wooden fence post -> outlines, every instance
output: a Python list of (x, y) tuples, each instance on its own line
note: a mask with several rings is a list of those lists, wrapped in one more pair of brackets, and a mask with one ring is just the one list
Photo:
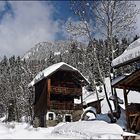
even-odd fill
[(50, 109), (50, 98), (51, 86), (51, 79), (48, 79), (47, 82), (48, 86), (47, 84), (47, 109)]

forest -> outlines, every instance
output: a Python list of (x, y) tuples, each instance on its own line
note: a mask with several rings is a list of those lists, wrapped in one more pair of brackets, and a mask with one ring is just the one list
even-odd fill
[[(64, 47), (60, 47), (60, 52), (56, 53), (53, 47), (46, 51), (49, 53), (43, 56), (42, 55), (39, 50), (35, 53), (42, 56), (42, 59), (36, 59), (32, 56), (30, 56), (30, 59), (20, 58), (20, 56), (13, 56), (8, 59), (5, 55), (0, 62), (0, 116), (8, 115), (6, 121), (10, 121), (14, 120), (20, 122), (23, 116), (26, 117), (26, 121), (31, 121), (33, 117), (32, 106), (34, 102), (34, 89), (29, 89), (28, 85), (36, 75), (39, 72), (51, 65), (62, 61), (71, 65), (77, 68), (84, 76), (88, 78), (91, 83), (90, 87), (95, 90), (96, 86), (100, 86), (103, 84), (99, 76), (99, 72), (96, 66), (97, 65), (94, 57), (93, 50), (93, 46), (90, 45), (90, 42), (87, 46), (82, 43), (75, 41), (70, 41), (68, 47), (67, 45), (68, 50), (66, 51), (65, 47), (64, 42), (59, 43)], [(105, 77), (109, 77), (110, 73), (109, 74), (110, 64), (110, 57), (111, 53), (110, 48), (105, 47), (107, 44), (106, 40), (98, 40), (94, 39), (94, 45), (96, 46), (96, 50), (101, 69), (102, 73), (105, 74)], [(114, 38), (114, 46), (116, 46), (117, 51), (116, 49), (115, 56), (120, 55), (130, 43), (131, 43), (129, 39), (124, 38), (120, 41), (117, 40), (117, 38)], [(127, 73), (131, 72), (134, 68), (134, 66), (129, 66), (130, 68), (128, 72), (128, 66), (121, 70), (116, 71), (116, 77), (120, 73)], [(133, 41), (138, 38), (136, 35), (133, 39)], [(40, 43), (36, 46), (40, 47)], [(45, 46), (45, 43), (41, 44)], [(57, 52), (59, 50), (58, 46)]]

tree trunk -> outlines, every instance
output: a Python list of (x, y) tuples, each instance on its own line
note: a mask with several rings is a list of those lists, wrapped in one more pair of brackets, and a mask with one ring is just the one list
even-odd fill
[(110, 110), (110, 115), (111, 123), (115, 123), (116, 121), (115, 117), (114, 119), (112, 108), (110, 103), (108, 97), (105, 84), (103, 84), (105, 94), (107, 102), (109, 106)]
[(14, 107), (15, 109), (14, 105), (14, 101), (12, 100), (9, 101), (8, 110), (8, 120), (7, 118), (8, 122), (15, 121), (15, 112)]

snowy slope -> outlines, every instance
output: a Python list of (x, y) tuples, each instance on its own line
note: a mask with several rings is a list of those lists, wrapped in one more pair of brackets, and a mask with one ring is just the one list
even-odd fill
[(35, 47), (34, 47), (27, 52), (26, 52), (22, 58), (22, 59), (31, 60), (41, 60), (46, 59), (49, 55), (50, 52), (57, 52), (59, 51), (60, 53), (63, 52), (64, 48), (67, 50), (69, 45), (70, 45), (70, 42), (66, 41), (58, 41), (54, 42), (41, 42), (35, 45)]
[[(46, 60), (50, 54), (55, 56), (56, 57), (60, 55), (60, 54), (63, 55), (67, 54), (69, 52), (72, 41), (66, 40), (67, 41), (63, 41), (59, 40), (61, 41), (47, 42), (41, 42), (35, 45), (36, 46), (32, 48), (23, 55), (22, 60), (26, 59), (27, 60)], [(86, 46), (82, 43), (78, 42), (75, 41), (75, 44), (76, 42), (77, 46), (81, 46), (84, 47)]]

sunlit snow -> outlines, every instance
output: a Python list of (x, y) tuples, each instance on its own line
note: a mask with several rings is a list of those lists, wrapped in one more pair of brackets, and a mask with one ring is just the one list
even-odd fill
[(130, 44), (124, 52), (119, 56), (112, 61), (112, 67), (114, 67), (123, 63), (127, 63), (129, 61), (134, 59), (138, 59), (140, 56), (140, 39), (137, 39), (137, 40)]

